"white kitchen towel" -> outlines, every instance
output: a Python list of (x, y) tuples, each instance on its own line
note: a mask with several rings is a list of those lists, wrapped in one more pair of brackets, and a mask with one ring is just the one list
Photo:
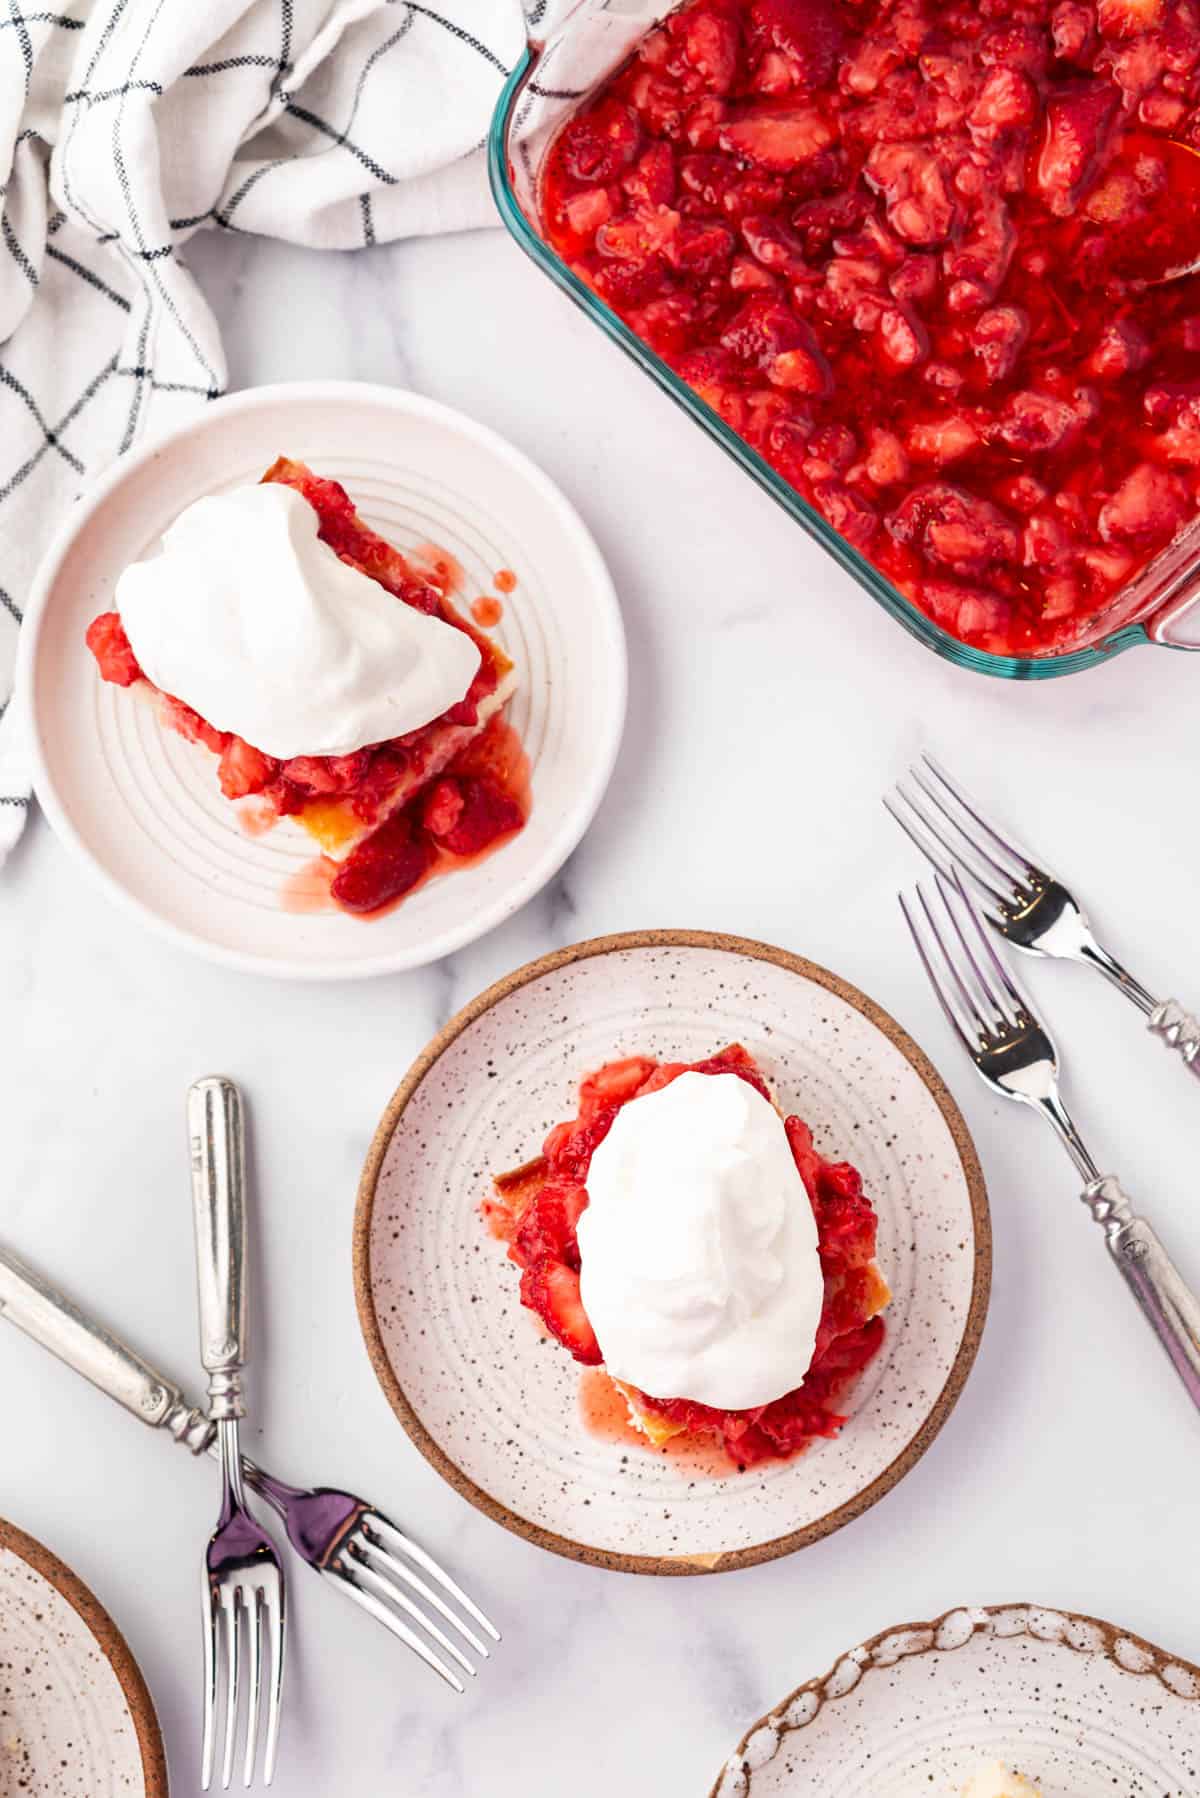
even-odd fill
[(0, 583), (0, 863), (20, 832), (30, 794), (20, 695), (11, 696), (16, 636), (37, 559), (78, 493), (114, 456), (194, 412), (225, 389), (225, 363), (214, 318), (186, 268), (184, 245), (198, 229), (259, 233), (319, 248), (349, 249), (392, 238), (482, 225), (492, 218), (480, 148), (501, 86), (526, 42), (521, 0), (88, 0), (0, 0)]

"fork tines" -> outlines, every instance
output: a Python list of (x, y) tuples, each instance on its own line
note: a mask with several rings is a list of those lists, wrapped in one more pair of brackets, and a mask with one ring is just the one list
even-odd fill
[(935, 883), (941, 907), (932, 906), (923, 888), (916, 887), (917, 908), (900, 895), (900, 905), (920, 959), (948, 1021), (973, 1058), (984, 1044), (1032, 1019), (1032, 1009), (1007, 966), (994, 947), (981, 910), (968, 891), (956, 867), (951, 867), (948, 877), (936, 871)]
[[(477, 1670), (472, 1660), (422, 1606), (428, 1607), (483, 1660), (490, 1654), (484, 1635), (499, 1643), (501, 1637), (495, 1626), (425, 1551), (377, 1511), (366, 1509), (330, 1564), (349, 1596), (380, 1621), (460, 1694), (466, 1690), (454, 1667), (474, 1678)], [(466, 1621), (434, 1587), (435, 1583), (472, 1621)], [(436, 1644), (455, 1666), (448, 1665), (429, 1643)]]
[[(214, 1768), (219, 1688), (224, 1683), (221, 1787), (228, 1791), (232, 1780), (241, 1704), (243, 1647), (244, 1644), (248, 1693), (244, 1732), (243, 1786), (253, 1785), (258, 1742), (264, 1670), (266, 1677), (266, 1739), (262, 1765), (264, 1785), (272, 1784), (277, 1756), (283, 1667), (284, 1621), (284, 1590), (279, 1568), (265, 1561), (231, 1577), (215, 1577), (205, 1568), (204, 1711), (201, 1788), (210, 1789)], [(218, 1676), (222, 1662), (226, 1671), (223, 1683)]]
[(983, 897), (983, 913), (998, 924), (1005, 909), (1029, 904), (1037, 889), (1047, 884), (1050, 876), (1033, 862), (1026, 851), (1000, 831), (932, 756), (927, 754), (909, 768), (908, 783), (898, 782), (893, 794), (885, 796), (883, 805), (945, 881), (952, 880), (954, 867), (960, 867)]

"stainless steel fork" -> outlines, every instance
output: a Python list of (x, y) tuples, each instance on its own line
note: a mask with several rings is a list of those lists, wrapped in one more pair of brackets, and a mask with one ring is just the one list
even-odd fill
[(1179, 1052), (1194, 1074), (1200, 1077), (1200, 1021), (1173, 998), (1158, 1000), (1098, 940), (1082, 907), (1067, 886), (982, 812), (975, 800), (927, 753), (883, 804), (944, 879), (957, 867), (980, 896), (983, 914), (1005, 941), (1030, 954), (1075, 960), (1097, 969), (1145, 1015), (1150, 1031)]
[(260, 1720), (264, 1659), (266, 1663), (266, 1736), (263, 1764), (264, 1784), (272, 1783), (276, 1760), (283, 1674), (286, 1608), (284, 1575), (275, 1543), (250, 1513), (244, 1497), (239, 1423), (246, 1413), (241, 1384), (246, 1345), (244, 1158), (242, 1106), (237, 1086), (221, 1075), (197, 1080), (188, 1091), (188, 1107), (202, 1363), (209, 1376), (209, 1419), (215, 1426), (222, 1477), (222, 1499), (217, 1526), (206, 1549), (203, 1588), (205, 1612), (202, 1789), (209, 1790), (213, 1772), (220, 1663), (225, 1665), (222, 1787), (231, 1785), (241, 1702), (241, 1640), (246, 1638), (248, 1698), (244, 1726), (243, 1785), (253, 1785)]
[(919, 956), (945, 1015), (980, 1076), (995, 1092), (1033, 1107), (1052, 1125), (1085, 1182), (1081, 1197), (1104, 1232), (1109, 1253), (1181, 1378), (1194, 1404), (1200, 1409), (1200, 1302), (1184, 1281), (1151, 1226), (1134, 1212), (1115, 1175), (1102, 1175), (1060, 1096), (1058, 1055), (1055, 1043), (995, 948), (981, 912), (956, 871), (948, 879), (935, 875), (940, 912), (918, 886), (915, 905), (900, 896), (901, 907)]
[[(308, 1489), (287, 1484), (242, 1455), (244, 1482), (274, 1507), (285, 1523), (291, 1546), (304, 1562), (374, 1617), (458, 1693), (465, 1689), (456, 1667), (473, 1677), (476, 1667), (438, 1625), (437, 1616), (483, 1659), (490, 1653), (483, 1637), (500, 1642), (496, 1627), (434, 1559), (376, 1508), (345, 1490), (323, 1487)], [(161, 1372), (0, 1243), (0, 1314), (151, 1428), (161, 1429), (195, 1455), (216, 1455), (216, 1426)], [(448, 1661), (435, 1651), (433, 1643), (446, 1650)]]

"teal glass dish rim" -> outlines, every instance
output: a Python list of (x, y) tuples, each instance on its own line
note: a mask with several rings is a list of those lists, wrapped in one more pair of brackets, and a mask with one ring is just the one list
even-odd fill
[(1125, 623), (1096, 643), (1063, 653), (1028, 657), (1003, 656), (971, 647), (952, 636), (921, 611), (843, 537), (604, 303), (597, 293), (573, 273), (530, 222), (513, 186), (509, 149), (511, 127), (517, 104), (538, 63), (535, 46), (528, 46), (506, 82), (495, 107), (487, 141), (488, 174), (493, 198), (506, 229), (529, 258), (805, 531), (909, 634), (947, 661), (977, 673), (1004, 679), (1029, 681), (1054, 678), (1110, 662), (1117, 654), (1140, 645), (1188, 650), (1200, 647), (1151, 636), (1144, 620)]

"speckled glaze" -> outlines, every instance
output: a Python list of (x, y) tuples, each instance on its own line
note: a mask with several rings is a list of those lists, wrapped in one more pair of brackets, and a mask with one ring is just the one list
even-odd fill
[(22, 1798), (167, 1798), (167, 1773), (160, 1734), (148, 1691), (122, 1635), (94, 1596), (63, 1563), (25, 1533), (0, 1519), (0, 1793)]
[(846, 1653), (824, 1677), (808, 1681), (746, 1733), (712, 1788), (710, 1798), (864, 1798), (953, 1798), (980, 1764), (999, 1758), (1037, 1784), (1046, 1798), (1194, 1798), (1200, 1787), (1200, 1669), (1115, 1626), (1095, 1618), (1022, 1603), (999, 1607), (962, 1607), (931, 1622), (898, 1625)]
[[(397, 1415), (424, 1454), (462, 1494), (506, 1527), (557, 1552), (621, 1571), (689, 1575), (748, 1565), (803, 1547), (860, 1514), (894, 1485), (927, 1448), (954, 1403), (972, 1363), (985, 1317), (990, 1277), (990, 1228), (982, 1175), (960, 1114), (924, 1056), (888, 1016), (839, 978), (780, 949), (702, 932), (646, 932), (593, 940), (533, 962), (486, 991), (447, 1025), (410, 1071), (380, 1124), (360, 1187), (353, 1248), (359, 1313), (372, 1362)], [(738, 1039), (756, 1056), (787, 1109), (808, 1119), (821, 1152), (856, 1163), (880, 1217), (879, 1259), (894, 1292), (885, 1347), (850, 1398), (851, 1419), (839, 1440), (818, 1443), (798, 1459), (745, 1472), (713, 1471), (712, 1458), (665, 1453), (589, 1432), (580, 1415), (580, 1369), (519, 1304), (517, 1272), (479, 1217), (492, 1174), (536, 1155), (550, 1126), (573, 1111), (578, 1078), (610, 1058), (637, 1053), (694, 1060)]]

